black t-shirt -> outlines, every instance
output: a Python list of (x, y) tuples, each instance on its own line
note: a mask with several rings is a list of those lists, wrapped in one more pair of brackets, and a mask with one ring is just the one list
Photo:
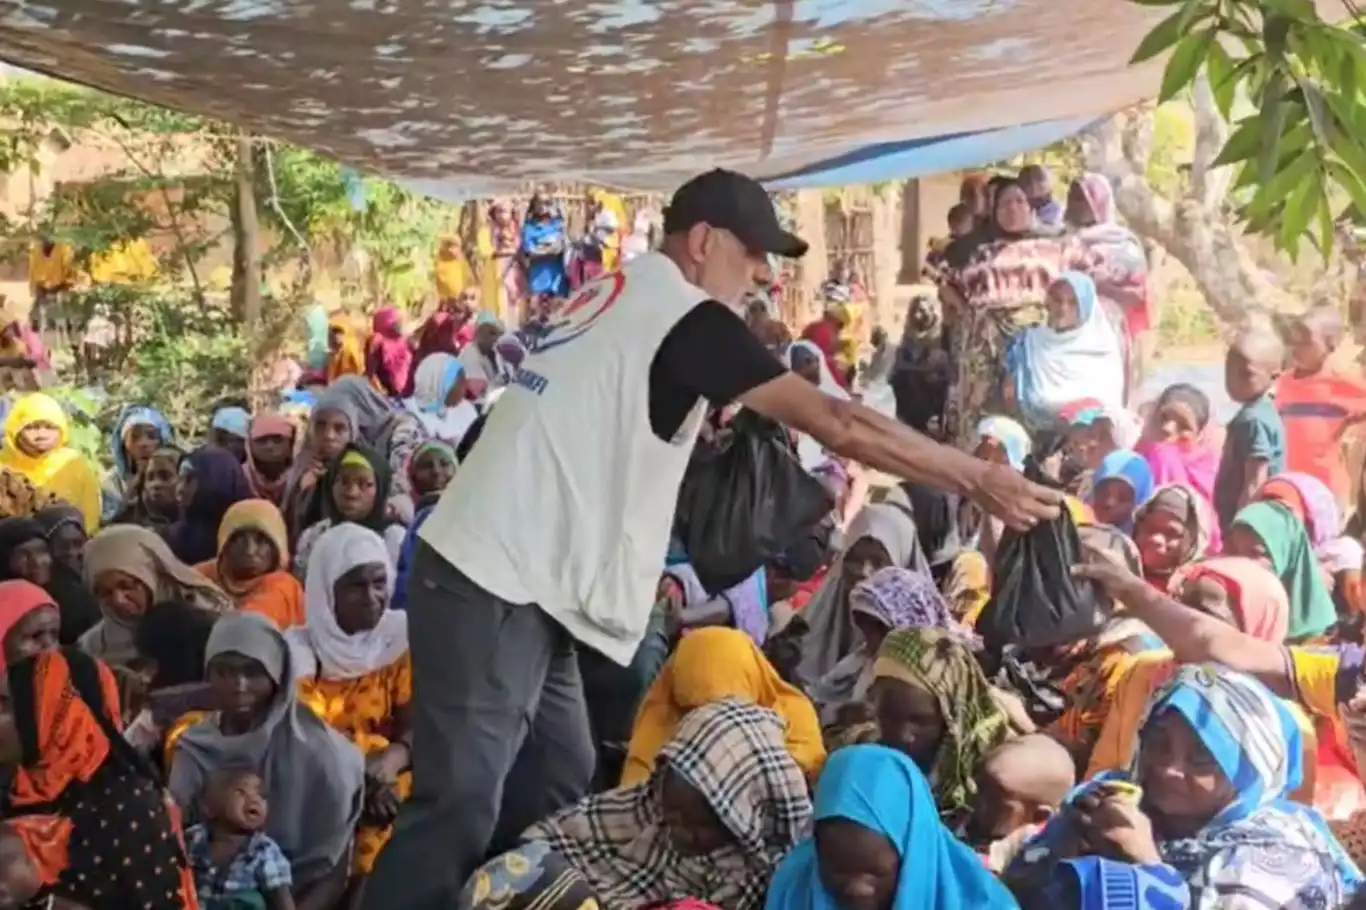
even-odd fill
[(649, 374), (649, 414), (652, 432), (666, 443), (673, 439), (700, 397), (717, 407), (730, 403), (741, 395), (782, 375), (786, 369), (735, 312), (717, 300), (707, 300), (697, 305), (680, 319), (665, 336), (651, 363)]

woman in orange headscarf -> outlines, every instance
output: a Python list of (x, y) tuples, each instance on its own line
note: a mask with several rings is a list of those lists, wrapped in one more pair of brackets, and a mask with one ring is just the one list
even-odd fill
[(329, 350), (325, 370), (325, 378), (329, 384), (345, 375), (364, 375), (366, 365), (364, 347), (355, 329), (344, 314), (337, 314), (330, 318), (328, 324), (328, 338)]
[(122, 736), (114, 677), (109, 668), (83, 652), (71, 649), (45, 652), (8, 668), (10, 711), (0, 715), (0, 744), (11, 753), (0, 755), (0, 762), (17, 767), (10, 786), (10, 814), (19, 815), (36, 810), (53, 817), (48, 824), (27, 826), (18, 830), (41, 882), (38, 897), (52, 896), (93, 908), (139, 908), (143, 910), (197, 910), (198, 902), (177, 812), (157, 781), (157, 774)]
[(281, 512), (273, 503), (263, 499), (249, 499), (234, 504), (225, 513), (218, 531), (218, 554), (214, 560), (198, 564), (196, 568), (225, 591), (242, 610), (261, 614), (272, 620), (282, 631), (304, 623), (303, 589), (298, 579), (288, 571), (289, 557), (287, 530)]

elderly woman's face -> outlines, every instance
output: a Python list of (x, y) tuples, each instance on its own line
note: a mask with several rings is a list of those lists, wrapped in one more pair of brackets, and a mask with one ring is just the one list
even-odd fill
[(277, 569), (280, 563), (280, 555), (273, 540), (258, 528), (246, 527), (235, 531), (229, 538), (223, 550), (222, 558), (227, 575), (235, 581), (246, 581), (259, 578)]
[(338, 578), (333, 587), (334, 610), (338, 625), (345, 634), (352, 635), (369, 631), (375, 628), (388, 605), (388, 567), (380, 563), (367, 563), (356, 566)]
[(103, 612), (125, 622), (135, 622), (150, 608), (154, 593), (140, 580), (125, 572), (111, 569), (99, 573), (93, 580), (93, 594)]
[(1049, 286), (1046, 296), (1046, 304), (1049, 327), (1057, 332), (1070, 331), (1080, 326), (1080, 312), (1078, 300), (1071, 283), (1059, 279)]
[(1068, 224), (1074, 227), (1080, 228), (1094, 226), (1097, 220), (1089, 201), (1080, 182), (1073, 182), (1069, 188), (1066, 202), (1065, 219)]
[(1015, 185), (1008, 185), (998, 191), (995, 206), (996, 221), (999, 227), (1005, 232), (1016, 233), (1028, 230), (1033, 220), (1032, 210), (1027, 196), (1021, 188)]
[(61, 622), (59, 610), (54, 606), (48, 605), (32, 610), (7, 631), (0, 645), (8, 665), (46, 651), (55, 650), (60, 646), (59, 637)]

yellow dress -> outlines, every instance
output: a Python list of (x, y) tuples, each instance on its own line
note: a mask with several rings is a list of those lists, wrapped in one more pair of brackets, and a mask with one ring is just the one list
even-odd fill
[(53, 244), (51, 252), (45, 256), (42, 243), (35, 242), (30, 247), (28, 278), (31, 292), (35, 295), (41, 291), (51, 290), (74, 283), (76, 277), (74, 265), (74, 250), (70, 245), (62, 243)]
[(147, 241), (141, 238), (114, 244), (108, 251), (91, 256), (89, 269), (92, 280), (97, 283), (108, 284), (130, 284), (151, 280), (157, 276), (158, 264)]
[[(386, 667), (356, 679), (334, 680), (311, 678), (299, 681), (300, 700), (359, 748), (367, 757), (389, 747), (390, 741), (387, 735), (396, 711), (408, 705), (412, 698), (412, 673), (410, 657), (406, 652), (403, 657)], [(366, 875), (372, 870), (376, 857), (391, 834), (391, 826), (375, 827), (362, 823), (357, 830), (353, 868), (353, 874)], [(397, 789), (400, 800), (407, 800), (411, 791), (411, 772), (399, 775)]]
[(617, 224), (617, 231), (609, 240), (603, 251), (603, 266), (605, 271), (615, 271), (618, 267), (622, 241), (628, 228), (627, 213), (624, 203), (618, 195), (602, 190), (593, 190), (594, 197), (604, 208), (614, 214)]
[(447, 256), (438, 251), (434, 267), (434, 283), (438, 300), (444, 301), (457, 299), (463, 291), (474, 283), (472, 271), (463, 254), (458, 252), (452, 256)]

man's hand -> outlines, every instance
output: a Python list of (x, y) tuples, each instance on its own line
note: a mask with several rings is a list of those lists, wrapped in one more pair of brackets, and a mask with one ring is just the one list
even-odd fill
[(1058, 518), (1064, 502), (1064, 493), (1031, 482), (1016, 470), (1008, 466), (984, 463), (982, 469), (978, 471), (969, 488), (969, 498), (986, 512), (1000, 519), (1009, 527), (1018, 531), (1027, 530), (1042, 521)]

